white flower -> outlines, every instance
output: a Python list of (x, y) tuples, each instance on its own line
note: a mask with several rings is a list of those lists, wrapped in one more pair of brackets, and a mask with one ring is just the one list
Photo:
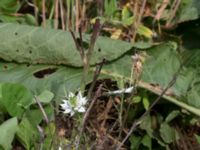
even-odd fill
[(65, 111), (62, 112), (65, 114), (70, 114), (70, 116), (73, 116), (75, 112), (84, 112), (86, 111), (85, 106), (87, 102), (87, 98), (82, 96), (81, 92), (79, 91), (77, 95), (74, 95), (71, 91), (68, 95), (67, 99), (63, 99), (62, 102), (63, 100), (63, 104), (60, 104), (61, 108)]

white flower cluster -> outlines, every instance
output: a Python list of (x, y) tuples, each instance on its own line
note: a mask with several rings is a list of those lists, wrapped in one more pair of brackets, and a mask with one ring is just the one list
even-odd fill
[(65, 114), (70, 114), (70, 116), (72, 116), (76, 113), (74, 112), (85, 112), (86, 110), (85, 106), (87, 102), (87, 98), (82, 96), (81, 92), (79, 91), (77, 95), (75, 95), (75, 94), (71, 92), (68, 94), (67, 98), (62, 100), (63, 102), (63, 104), (60, 104), (61, 108), (65, 111), (62, 112)]

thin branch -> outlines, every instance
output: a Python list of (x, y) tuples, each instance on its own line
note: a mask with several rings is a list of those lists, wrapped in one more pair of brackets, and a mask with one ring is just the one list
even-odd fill
[(77, 40), (75, 35), (73, 31), (70, 29), (70, 32), (74, 41), (76, 48), (79, 52), (82, 59), (83, 61), (84, 57), (84, 49), (83, 48)]
[(43, 27), (46, 27), (46, 5), (45, 7), (46, 0), (42, 0), (42, 17), (43, 23)]
[(86, 122), (91, 110), (95, 103), (97, 99), (101, 94), (101, 89), (102, 91), (103, 84), (101, 84), (98, 88), (98, 89), (95, 94), (95, 95), (92, 100), (83, 118), (82, 123), (80, 127), (80, 130), (79, 135), (76, 139), (76, 150), (78, 150), (80, 145), (80, 140), (82, 136), (83, 132), (84, 131)]
[(175, 0), (175, 5), (173, 9), (172, 7), (172, 13), (171, 11), (170, 17), (167, 22), (165, 26), (168, 27), (170, 27), (170, 25), (175, 16), (179, 6), (180, 6), (181, 0)]
[(79, 2), (80, 4), (79, 0), (76, 0), (76, 5), (75, 3), (76, 9), (76, 32), (78, 32), (79, 28), (79, 4), (80, 6)]
[(58, 7), (58, 3), (59, 1), (58, 0), (54, 0), (54, 29), (58, 29), (58, 18), (59, 14)]
[(63, 8), (64, 10), (63, 5), (63, 1), (61, 0), (59, 0), (60, 8), (61, 22), (62, 26), (62, 30), (65, 30), (65, 22), (64, 15), (64, 11)]
[(49, 120), (42, 105), (39, 100), (37, 96), (34, 97), (34, 98), (40, 109), (44, 117), (46, 124), (50, 123), (49, 122)]
[[(140, 24), (141, 24), (142, 16), (144, 12), (147, 0), (143, 0), (143, 1), (140, 11), (138, 18), (135, 23), (134, 29), (135, 27), (135, 29), (132, 40), (133, 44), (135, 41), (135, 40), (137, 33), (137, 29)], [(136, 7), (137, 9), (137, 4), (139, 3), (136, 3)]]
[(100, 61), (100, 63), (96, 65), (96, 70), (95, 70), (93, 78), (92, 83), (89, 89), (88, 94), (88, 98), (89, 100), (92, 96), (92, 92), (96, 83), (97, 80), (100, 74), (102, 68), (106, 60), (104, 58), (101, 63)]
[(163, 0), (162, 4), (158, 11), (157, 12), (157, 13), (154, 18), (154, 22), (156, 20), (159, 20), (161, 16), (166, 8), (169, 2), (169, 0)]

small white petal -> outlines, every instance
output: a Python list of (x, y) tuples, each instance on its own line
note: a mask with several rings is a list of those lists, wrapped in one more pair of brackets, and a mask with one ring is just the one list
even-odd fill
[(80, 101), (78, 100), (82, 99), (82, 95), (80, 91), (79, 91), (77, 95), (77, 100)]
[(71, 92), (70, 91), (68, 97), (70, 98), (76, 96)]
[(124, 93), (131, 93), (133, 91), (134, 87), (132, 87), (134, 86), (130, 87), (126, 89), (125, 89)]
[(71, 113), (72, 109), (67, 109), (62, 113), (66, 114)]
[(62, 150), (61, 146), (59, 146), (58, 150)]
[(70, 114), (71, 118), (73, 116), (75, 112), (72, 110), (71, 110)]
[(81, 112), (85, 112), (86, 111), (84, 107), (81, 107), (76, 111)]

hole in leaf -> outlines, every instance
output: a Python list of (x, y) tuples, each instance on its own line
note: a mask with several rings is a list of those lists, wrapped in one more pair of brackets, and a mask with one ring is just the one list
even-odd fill
[[(85, 50), (86, 50), (90, 47), (89, 46), (88, 42), (82, 41), (82, 45)], [(79, 45), (81, 45), (81, 41), (80, 38), (78, 38), (76, 39)]]
[(18, 48), (16, 51), (17, 52), (19, 52)]
[(101, 52), (101, 49), (99, 47), (98, 52)]
[(5, 65), (3, 66), (5, 70), (9, 68), (7, 67), (9, 66)]
[(18, 33), (17, 32), (14, 33), (17, 37)]
[(31, 54), (32, 52), (30, 49), (29, 53)]
[(44, 78), (44, 77), (54, 73), (55, 71), (56, 73), (57, 68), (48, 68), (46, 69), (45, 69), (38, 71), (33, 74), (36, 78)]

